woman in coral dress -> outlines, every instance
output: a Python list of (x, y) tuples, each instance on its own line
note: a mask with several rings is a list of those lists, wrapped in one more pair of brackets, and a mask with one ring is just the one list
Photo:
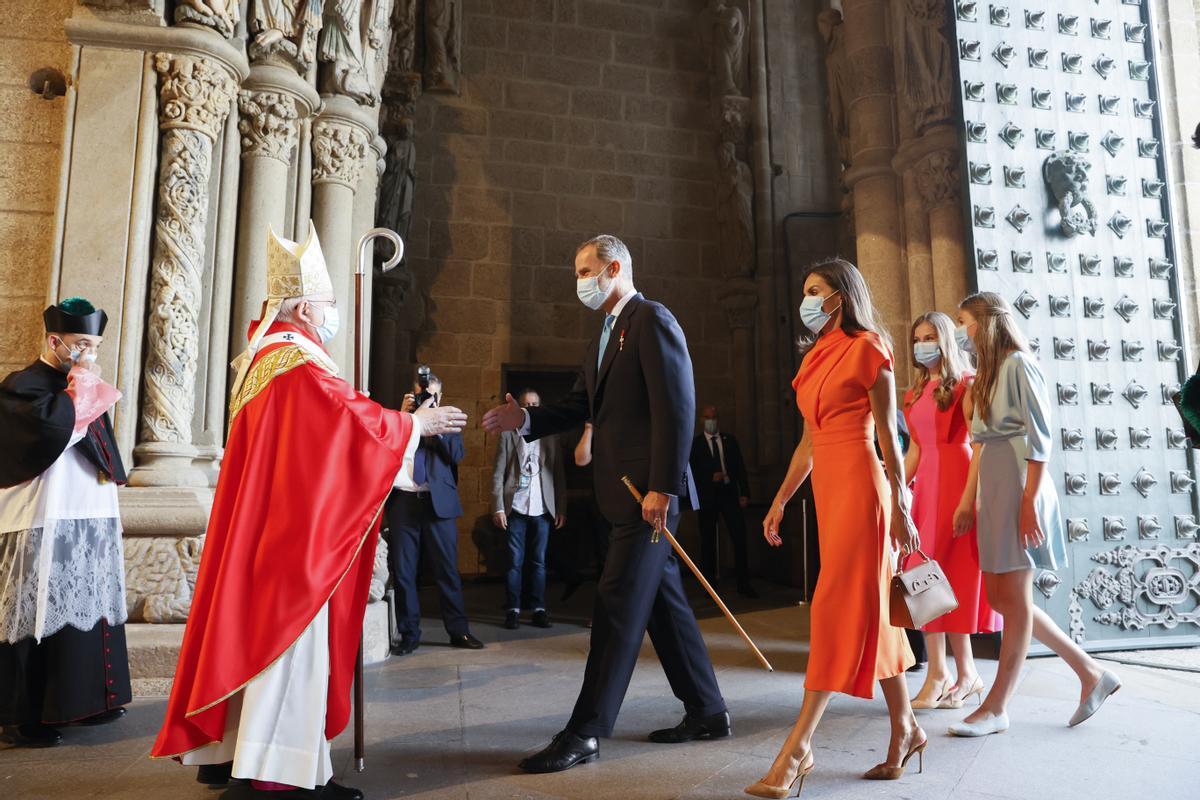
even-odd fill
[[(896, 400), (890, 348), (860, 272), (846, 260), (835, 259), (814, 265), (805, 282), (801, 318), (815, 337), (793, 384), (805, 429), (783, 482), (764, 521), (764, 536), (773, 547), (781, 545), (780, 527), (786, 503), (811, 473), (820, 533), (821, 573), (811, 605), (810, 649), (803, 702), (798, 718), (768, 774), (745, 791), (759, 797), (783, 797), (813, 769), (812, 737), (834, 691), (871, 699), (875, 681), (880, 681), (893, 727), (886, 761), (865, 773), (868, 779), (898, 779), (913, 754), (923, 754), (927, 739), (911, 711), (904, 671), (915, 662), (903, 630), (889, 624), (888, 601), (893, 547), (909, 553), (920, 543), (908, 509), (909, 499), (896, 429)], [(874, 448), (875, 427), (887, 470), (881, 466)]]
[[(916, 380), (904, 399), (904, 413), (912, 439), (905, 461), (905, 474), (913, 477), (913, 515), (921, 537), (923, 552), (940, 564), (959, 602), (958, 608), (923, 627), (930, 657), (925, 683), (913, 701), (913, 708), (960, 708), (972, 695), (980, 702), (984, 688), (973, 659), (969, 634), (999, 630), (1000, 620), (986, 600), (974, 527), (976, 476), (970, 472), (971, 456), (968, 423), (973, 407), (968, 356), (955, 344), (953, 320), (943, 313), (933, 312), (919, 316), (912, 327)], [(951, 679), (946, 658), (947, 637), (957, 664), (957, 680)], [(960, 520), (961, 533), (955, 532), (955, 516)]]

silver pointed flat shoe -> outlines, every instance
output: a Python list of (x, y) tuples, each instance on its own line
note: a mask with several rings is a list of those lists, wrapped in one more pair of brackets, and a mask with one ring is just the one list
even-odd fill
[(1120, 679), (1114, 672), (1105, 669), (1097, 685), (1089, 695), (1080, 704), (1068, 723), (1069, 727), (1075, 727), (1094, 715), (1108, 698), (1122, 687)]
[(991, 715), (982, 720), (972, 723), (962, 721), (949, 726), (949, 733), (954, 736), (971, 738), (986, 736), (992, 734), (1003, 733), (1009, 729), (1009, 718), (1005, 712), (998, 715)]

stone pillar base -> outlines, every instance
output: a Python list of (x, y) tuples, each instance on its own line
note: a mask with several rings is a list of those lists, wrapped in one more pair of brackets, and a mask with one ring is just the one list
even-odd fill
[(200, 449), (190, 444), (180, 443), (145, 442), (136, 446), (134, 450), (134, 459), (138, 466), (129, 475), (129, 485), (136, 487), (210, 487), (209, 475), (198, 463), (203, 455)]

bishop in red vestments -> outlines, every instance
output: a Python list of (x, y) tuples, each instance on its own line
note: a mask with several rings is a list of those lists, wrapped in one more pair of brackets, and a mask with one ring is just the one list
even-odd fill
[(312, 224), (307, 242), (300, 244), (271, 235), (268, 244), (268, 300), (262, 322), (251, 325), (251, 348), (233, 363), (237, 372), (229, 407), (230, 426), (193, 599), (165, 721), (151, 754), (201, 766), (201, 780), (218, 783), (231, 777), (252, 780), (256, 789), (271, 797), (362, 798), (361, 792), (333, 783), (328, 745), (348, 724), (352, 681), (384, 501), (395, 484), (402, 485), (421, 434), (460, 430), (467, 418), (457, 408), (423, 409), (412, 415), (386, 409), (356, 391), (343, 379), (322, 344), (337, 332), (336, 301)]

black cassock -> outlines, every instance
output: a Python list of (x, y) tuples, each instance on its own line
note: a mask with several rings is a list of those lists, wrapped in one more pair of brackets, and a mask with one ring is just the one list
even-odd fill
[[(0, 642), (0, 724), (13, 725), (40, 722), (51, 724), (76, 721), (131, 702), (131, 693), (124, 625), (111, 625), (101, 619), (90, 631), (80, 631), (68, 625), (55, 634), (43, 638), (39, 645), (31, 636), (13, 644)], [(0, 384), (0, 488), (15, 486), (43, 474), (64, 452), (74, 429), (75, 411), (72, 399), (66, 392), (68, 375), (40, 360), (6, 377)], [(126, 477), (107, 413), (89, 425), (87, 435), (74, 445), (93, 466), (117, 483), (124, 484)]]

